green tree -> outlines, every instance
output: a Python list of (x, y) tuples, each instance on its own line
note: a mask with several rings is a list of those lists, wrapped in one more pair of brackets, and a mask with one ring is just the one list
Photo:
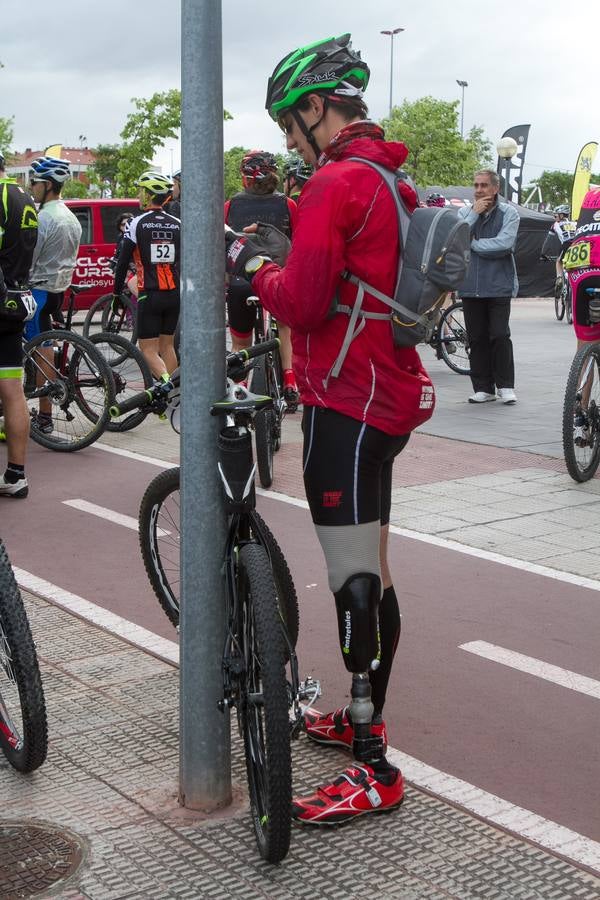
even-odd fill
[(13, 127), (14, 119), (13, 117), (7, 118), (0, 117), (0, 150), (4, 155), (8, 157), (10, 153), (9, 149), (12, 143), (13, 137)]
[(89, 195), (89, 189), (87, 184), (77, 179), (69, 179), (64, 184), (60, 195), (65, 199), (86, 199)]
[(402, 141), (408, 146), (409, 154), (404, 167), (419, 186), (435, 184), (442, 186), (471, 184), (474, 172), (478, 169), (491, 164), (491, 143), (485, 136), (482, 127), (473, 127), (465, 139), (461, 137), (458, 125), (460, 101), (446, 102), (427, 96), (412, 102), (405, 100), (401, 106), (394, 107), (390, 117), (382, 120), (381, 124), (384, 128), (388, 139)]
[[(127, 196), (136, 192), (135, 181), (144, 170), (148, 168), (157, 150), (164, 145), (167, 139), (177, 139), (181, 124), (181, 93), (177, 88), (162, 92), (157, 92), (147, 99), (141, 98), (132, 98), (136, 110), (128, 115), (125, 125), (121, 133), (123, 140), (118, 164), (116, 193), (120, 196)], [(224, 120), (233, 118), (225, 109), (223, 115)]]
[(240, 172), (240, 166), (243, 156), (248, 152), (246, 148), (236, 146), (224, 152), (224, 193), (225, 199), (229, 199), (236, 193), (242, 190), (242, 180)]
[(88, 171), (88, 177), (93, 184), (97, 185), (100, 191), (100, 196), (105, 196), (109, 194), (114, 197), (116, 194), (117, 188), (118, 168), (121, 155), (121, 147), (117, 144), (100, 144), (93, 151), (95, 155), (95, 163)]

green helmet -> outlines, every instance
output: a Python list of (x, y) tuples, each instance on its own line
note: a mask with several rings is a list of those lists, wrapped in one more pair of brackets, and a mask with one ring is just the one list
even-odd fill
[(154, 195), (165, 195), (171, 192), (173, 185), (171, 179), (166, 176), (150, 170), (141, 174), (135, 183), (137, 187), (142, 187), (150, 193)]
[(351, 49), (351, 34), (347, 33), (336, 38), (328, 38), (296, 50), (282, 59), (276, 67), (269, 80), (266, 101), (266, 108), (272, 118), (276, 120), (286, 111), (296, 106), (303, 96), (309, 93), (322, 92), (343, 97), (362, 97), (368, 84), (370, 72), (366, 63), (361, 60), (359, 52)]

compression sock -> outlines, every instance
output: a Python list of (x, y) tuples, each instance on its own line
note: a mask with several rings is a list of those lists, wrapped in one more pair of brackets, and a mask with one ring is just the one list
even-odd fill
[(13, 484), (17, 483), (21, 479), (25, 479), (25, 471), (23, 466), (10, 462), (8, 462), (4, 475), (5, 482)]
[(392, 666), (400, 635), (401, 621), (397, 599), (393, 584), (383, 591), (382, 598), (379, 609), (379, 621), (381, 645), (381, 659), (380, 666), (374, 671), (369, 672), (372, 694), (371, 698), (374, 706), (374, 722), (381, 721), (381, 715), (385, 701), (387, 688)]

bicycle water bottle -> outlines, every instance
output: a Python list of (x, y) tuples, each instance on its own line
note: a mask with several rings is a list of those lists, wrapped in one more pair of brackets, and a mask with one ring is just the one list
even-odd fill
[(238, 512), (255, 507), (254, 468), (252, 450), (252, 441), (250, 432), (246, 429), (235, 426), (227, 426), (221, 430), (218, 439), (219, 460), (218, 465), (224, 489), (226, 504), (229, 512)]

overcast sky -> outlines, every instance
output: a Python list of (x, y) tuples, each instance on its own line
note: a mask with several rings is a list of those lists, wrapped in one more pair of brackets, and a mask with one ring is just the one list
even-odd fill
[[(547, 168), (573, 171), (580, 148), (587, 141), (600, 139), (597, 54), (586, 38), (597, 32), (600, 24), (600, 0), (580, 0), (571, 7), (555, 0), (528, 0), (500, 3), (495, 0), (426, 0), (406, 5), (388, 0), (295, 0), (223, 0), (223, 103), (235, 118), (224, 125), (225, 148), (237, 145), (282, 151), (282, 135), (263, 109), (267, 78), (281, 57), (298, 46), (348, 31), (372, 70), (366, 98), (373, 120), (387, 115), (390, 83), (390, 38), (380, 34), (381, 29), (406, 28), (394, 38), (393, 96), (395, 104), (428, 95), (445, 100), (461, 99), (457, 79), (466, 80), (464, 118), (466, 131), (479, 124), (493, 144), (512, 125), (531, 123), (525, 170), (525, 184)], [(14, 147), (38, 149), (54, 143), (77, 147), (83, 134), (88, 145), (117, 142), (134, 97), (145, 97), (180, 85), (180, 4), (175, 0), (104, 0), (98, 2), (62, 0), (57, 8), (41, 0), (29, 0), (24, 6), (11, 0), (0, 0), (2, 19), (0, 41), (0, 116), (14, 116)], [(180, 166), (179, 142), (169, 142), (156, 160), (167, 171)], [(600, 171), (600, 155), (594, 168)]]

